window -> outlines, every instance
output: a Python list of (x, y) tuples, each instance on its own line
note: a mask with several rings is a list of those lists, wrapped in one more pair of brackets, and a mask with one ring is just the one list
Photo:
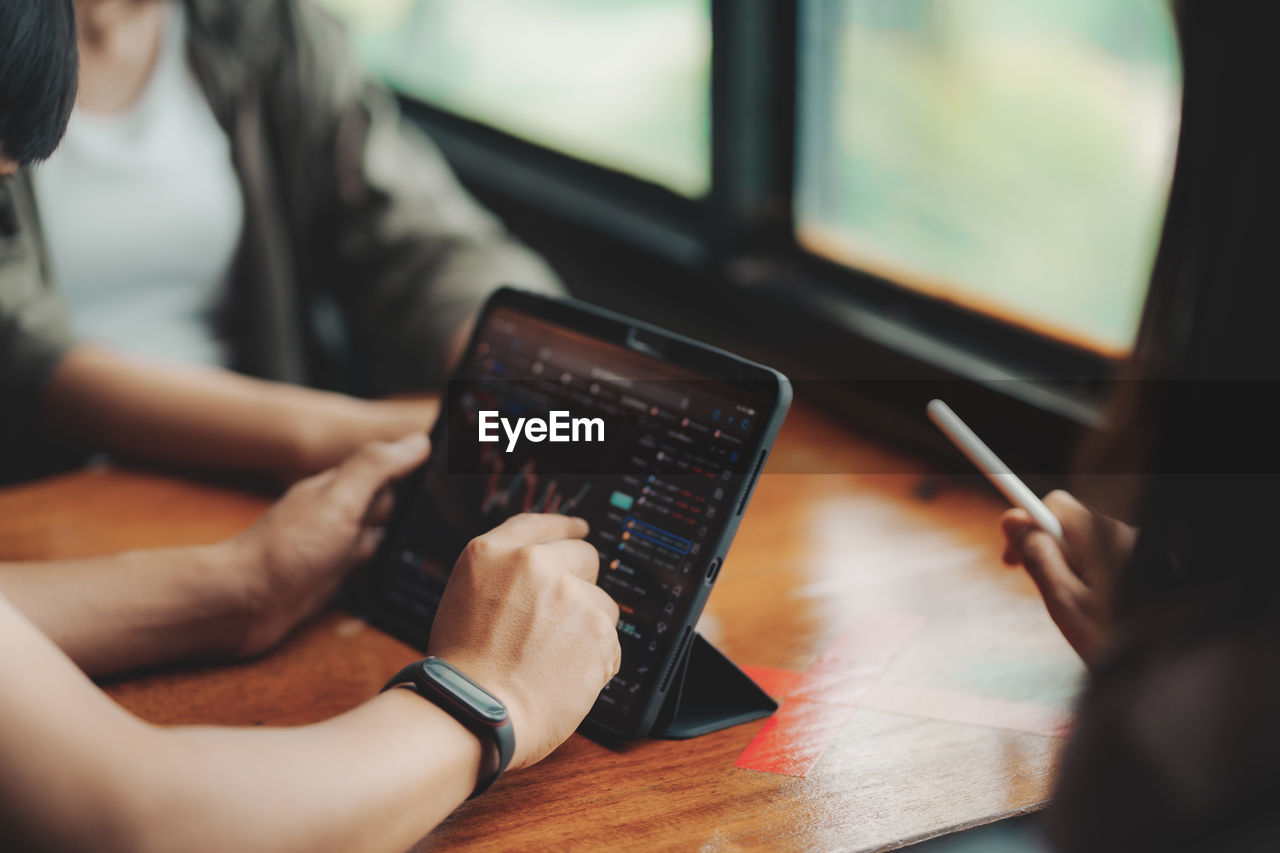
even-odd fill
[(711, 39), (709, 0), (347, 0), (322, 0), (329, 10), (349, 23), (358, 53), (371, 69), (403, 93), (549, 148), (647, 180), (689, 197), (704, 196), (710, 185), (709, 100)]
[(1167, 0), (805, 0), (800, 7), (798, 122), (795, 215), (798, 241), (810, 251), (1102, 354), (1122, 355), (1132, 344), (1165, 207), (1179, 116), (1180, 66)]
[[(650, 318), (731, 346), (736, 329), (763, 328), (778, 351), (798, 334), (851, 347), (863, 361), (921, 367), (963, 380), (1008, 375), (996, 393), (1018, 414), (1039, 412), (1064, 435), (1091, 418), (1114, 363), (1132, 347), (1167, 201), (1180, 113), (1181, 64), (1168, 0), (319, 0), (348, 23), (360, 58), (416, 106), (409, 113), (432, 133), (461, 176), (560, 268), (574, 291), (633, 314), (639, 304)], [(781, 353), (797, 369), (829, 369), (818, 344)], [(918, 416), (918, 406), (885, 390), (883, 404)]]

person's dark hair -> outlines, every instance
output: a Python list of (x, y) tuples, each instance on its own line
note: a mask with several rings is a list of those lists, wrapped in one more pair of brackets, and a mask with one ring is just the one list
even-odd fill
[(1275, 724), (1280, 703), (1280, 578), (1275, 551), (1280, 518), (1280, 432), (1274, 419), (1280, 375), (1280, 282), (1276, 252), (1280, 190), (1280, 139), (1267, 86), (1274, 74), (1271, 4), (1234, 0), (1182, 0), (1174, 3), (1184, 69), (1182, 128), (1167, 213), (1130, 374), (1119, 386), (1100, 473), (1141, 473), (1145, 482), (1136, 505), (1141, 531), (1133, 558), (1118, 577), (1110, 651), (1099, 663), (1080, 703), (1073, 738), (1062, 753), (1053, 805), (1046, 815), (1045, 834), (1054, 851), (1250, 851), (1280, 849), (1280, 820), (1273, 805), (1280, 790), (1280, 741)]
[(1168, 208), (1130, 376), (1120, 384), (1112, 420), (1114, 427), (1102, 473), (1142, 472), (1145, 482), (1138, 520), (1144, 530), (1133, 563), (1121, 579), (1117, 604), (1121, 615), (1161, 601), (1199, 599), (1210, 593), (1230, 601), (1237, 617), (1248, 609), (1280, 606), (1280, 571), (1274, 570), (1275, 531), (1280, 525), (1280, 432), (1273, 413), (1280, 377), (1280, 270), (1275, 249), (1280, 228), (1280, 135), (1265, 91), (1274, 75), (1272, 31), (1260, 16), (1267, 5), (1218, 0), (1185, 0), (1175, 3), (1184, 77), (1181, 131)]
[(43, 160), (52, 154), (63, 136), (75, 101), (78, 79), (77, 31), (72, 0), (5, 0), (0, 17), (0, 150), (4, 157), (24, 165)]

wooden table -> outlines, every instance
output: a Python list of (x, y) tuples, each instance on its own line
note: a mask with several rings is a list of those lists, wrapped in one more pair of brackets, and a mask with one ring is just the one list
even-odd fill
[[(479, 801), (466, 804), (419, 846), (426, 850), (464, 845), (478, 849), (886, 849), (1038, 808), (1045, 802), (1082, 667), (1053, 627), (1025, 575), (1000, 565), (996, 518), (1002, 506), (977, 480), (933, 479), (921, 464), (861, 440), (800, 405), (787, 421), (699, 628), (783, 702), (776, 717), (685, 742), (645, 740), (615, 753), (577, 735), (537, 767), (507, 777)], [(103, 686), (122, 706), (154, 722), (289, 725), (318, 721), (361, 703), (416, 652), (349, 615), (334, 610), (321, 616), (267, 657), (245, 663), (174, 670), (113, 681)], [(73, 557), (144, 547), (213, 541), (243, 530), (267, 505), (262, 497), (152, 474), (106, 469), (79, 472), (0, 492), (0, 559)]]

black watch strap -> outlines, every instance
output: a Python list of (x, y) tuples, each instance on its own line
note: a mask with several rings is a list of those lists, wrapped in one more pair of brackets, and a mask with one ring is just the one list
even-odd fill
[(382, 692), (395, 687), (407, 687), (444, 710), (479, 737), (486, 746), (484, 763), (476, 786), (470, 797), (474, 798), (485, 791), (498, 779), (508, 766), (514, 753), (515, 741), (513, 728), (504, 705), (496, 698), (442, 658), (431, 656), (408, 665), (391, 678), (383, 688)]

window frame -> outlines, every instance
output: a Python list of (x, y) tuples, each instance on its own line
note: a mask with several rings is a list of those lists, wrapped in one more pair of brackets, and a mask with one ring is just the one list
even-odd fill
[[(710, 0), (712, 50), (710, 79), (711, 179), (707, 196), (693, 199), (642, 179), (553, 150), (400, 94), (404, 113), (431, 136), (464, 182), (491, 198), (505, 199), (553, 218), (573, 240), (605, 238), (705, 281), (717, 299), (734, 299), (735, 311), (775, 320), (784, 328), (833, 337), (866, 362), (891, 364), (893, 375), (920, 378), (920, 394), (854, 395), (861, 403), (884, 407), (902, 423), (923, 420), (915, 405), (942, 382), (953, 393), (981, 400), (985, 416), (975, 419), (975, 427), (1016, 420), (1047, 439), (1011, 434), (1013, 459), (1033, 460), (1044, 471), (1066, 472), (1080, 430), (1099, 425), (1105, 392), (1119, 364), (1111, 358), (809, 252), (798, 243), (793, 212), (797, 103), (799, 3), (750, 3)], [(795, 377), (825, 376), (823, 365), (789, 359), (780, 351), (773, 360)], [(848, 409), (837, 389), (826, 402)], [(684, 298), (688, 292), (677, 288), (669, 297)]]

